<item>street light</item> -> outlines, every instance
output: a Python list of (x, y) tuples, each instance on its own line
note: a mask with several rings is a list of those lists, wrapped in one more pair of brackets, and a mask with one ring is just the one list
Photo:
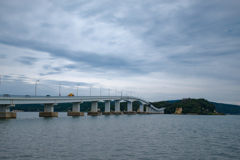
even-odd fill
[(121, 100), (122, 98), (122, 93), (123, 89), (122, 88), (121, 92), (117, 92), (120, 93), (121, 93)]
[(37, 82), (40, 80), (37, 80), (35, 86), (35, 96), (36, 98), (37, 86)]
[(80, 86), (80, 84), (78, 84), (77, 87), (77, 97), (78, 95), (78, 86)]
[(61, 96), (61, 83), (60, 81), (59, 90), (59, 96)]
[(90, 97), (91, 95), (91, 84), (90, 86)]
[(0, 88), (1, 86), (1, 79), (2, 75), (0, 75)]

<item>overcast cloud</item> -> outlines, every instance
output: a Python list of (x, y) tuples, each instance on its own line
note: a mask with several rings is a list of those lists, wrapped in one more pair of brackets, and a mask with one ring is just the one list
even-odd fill
[(240, 1), (236, 0), (223, 1), (223, 0), (200, 1), (180, 0), (153, 0), (149, 1), (133, 0), (112, 1), (108, 0), (86, 0), (74, 1), (59, 0), (55, 1), (39, 0), (35, 1), (27, 0), (14, 0), (8, 1), (0, 0), (0, 74), (2, 78), (0, 89), (0, 94), (8, 93), (12, 94), (31, 95), (35, 93), (35, 81), (39, 79), (37, 95), (58, 95), (60, 81), (62, 85), (62, 95), (77, 91), (77, 84), (80, 84), (79, 95), (89, 95), (89, 86), (92, 85), (94, 95), (100, 95), (100, 87), (104, 88), (104, 94), (108, 95), (108, 88), (113, 96), (122, 89), (124, 94), (140, 96), (150, 101), (154, 101), (187, 98), (204, 98), (211, 101), (240, 104), (240, 5)]

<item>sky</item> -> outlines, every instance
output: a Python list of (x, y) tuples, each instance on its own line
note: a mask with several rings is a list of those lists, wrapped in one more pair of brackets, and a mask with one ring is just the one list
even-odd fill
[(89, 96), (91, 91), (91, 96), (108, 95), (124, 95), (140, 97), (150, 101), (175, 100), (185, 98), (204, 98), (210, 101), (240, 105), (240, 0), (234, 0), (193, 0), (94, 0), (13, 0), (9, 1), (0, 0), (0, 71), (1, 79), (0, 94), (23, 95), (35, 95), (35, 87), (37, 83), (36, 95), (44, 95), (58, 96), (60, 91), (62, 96), (72, 93), (81, 96)]

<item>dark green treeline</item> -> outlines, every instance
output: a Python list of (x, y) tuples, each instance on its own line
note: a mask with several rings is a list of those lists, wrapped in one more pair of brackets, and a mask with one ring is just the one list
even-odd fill
[[(34, 112), (35, 111), (42, 111), (44, 110), (44, 106), (40, 104), (17, 104), (16, 106), (11, 108), (11, 110), (17, 110), (30, 111)], [(54, 111), (59, 112), (67, 112), (68, 110), (72, 110), (72, 104), (70, 103), (59, 103), (58, 105), (54, 106)], [(81, 112), (87, 112), (91, 110), (91, 103), (89, 102), (85, 102), (81, 104), (80, 103), (80, 108)], [(120, 110), (122, 111), (126, 111), (127, 109), (127, 102), (121, 102), (120, 105)], [(105, 111), (105, 103), (103, 102), (99, 102), (98, 104), (98, 108), (103, 112)], [(139, 108), (139, 104), (138, 102), (134, 102), (132, 103), (133, 109), (133, 111), (137, 111)], [(114, 110), (115, 103), (111, 101), (110, 108), (113, 112), (115, 109)]]

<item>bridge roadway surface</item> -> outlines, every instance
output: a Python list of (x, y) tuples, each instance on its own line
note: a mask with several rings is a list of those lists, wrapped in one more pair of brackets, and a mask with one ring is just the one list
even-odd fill
[(11, 95), (11, 97), (0, 97), (0, 113), (7, 112), (11, 110), (8, 108), (16, 106), (14, 105), (17, 104), (41, 104), (45, 106), (44, 108), (44, 112), (54, 112), (54, 110), (53, 106), (58, 104), (59, 103), (73, 103), (73, 108), (72, 106), (73, 111), (80, 112), (80, 104), (84, 102), (91, 102), (92, 106), (91, 111), (92, 111), (96, 112), (98, 107), (97, 102), (105, 102), (105, 112), (110, 112), (110, 101), (115, 101), (115, 113), (116, 111), (120, 112), (120, 102), (124, 102), (124, 101), (128, 103), (127, 111), (132, 113), (132, 102), (137, 101), (140, 105), (140, 112), (143, 112), (143, 105), (147, 105), (146, 113), (147, 112), (152, 112), (150, 113), (156, 112), (163, 113), (163, 112), (165, 108), (161, 108), (159, 109), (154, 106), (149, 102), (143, 99), (137, 97), (129, 96), (76, 96), (72, 97), (66, 96), (67, 97), (61, 96), (35, 96), (30, 97), (22, 96), (17, 96)]

